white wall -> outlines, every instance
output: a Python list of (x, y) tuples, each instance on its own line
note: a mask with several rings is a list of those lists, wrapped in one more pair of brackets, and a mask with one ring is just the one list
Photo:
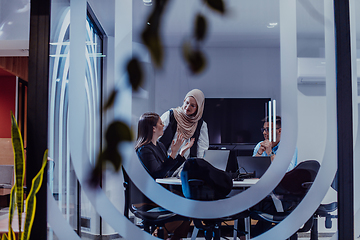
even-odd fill
[[(280, 60), (279, 48), (208, 48), (204, 50), (207, 56), (208, 65), (205, 71), (198, 75), (194, 75), (189, 72), (182, 58), (180, 48), (170, 47), (165, 49), (165, 53), (164, 66), (160, 69), (154, 69), (150, 63), (149, 57), (141, 44), (135, 43), (133, 45), (134, 54), (140, 54), (145, 74), (145, 81), (141, 90), (133, 94), (132, 109), (132, 126), (136, 133), (137, 122), (141, 114), (150, 111), (154, 111), (160, 115), (169, 109), (174, 108), (182, 104), (184, 97), (189, 90), (196, 88), (201, 89), (207, 98), (217, 98), (221, 97), (228, 98), (269, 98), (276, 99), (280, 105)], [(278, 106), (280, 115), (280, 106)]]
[(192, 75), (187, 69), (180, 55), (182, 49), (176, 48), (166, 48), (166, 55), (165, 64), (162, 70), (155, 73), (155, 111), (160, 114), (171, 108), (181, 105), (184, 97), (187, 92), (195, 87), (201, 89), (207, 98), (220, 98), (218, 97), (230, 98), (269, 97), (280, 101), (280, 56), (278, 48), (208, 48), (205, 50), (207, 55), (208, 66), (205, 72), (197, 76)]
[[(326, 133), (327, 120), (326, 111), (326, 94), (325, 85), (298, 85), (298, 138), (297, 142), (298, 152), (298, 161), (303, 161), (309, 159), (314, 159), (322, 163), (324, 155), (327, 134)], [(320, 218), (318, 224), (319, 232), (335, 232), (337, 229), (337, 219), (333, 219), (333, 224), (331, 229), (325, 229), (325, 218)], [(328, 192), (324, 198), (323, 203), (328, 203), (337, 201), (337, 192), (330, 187)], [(338, 146), (332, 146), (335, 148)], [(334, 156), (335, 159), (338, 156)]]
[(297, 144), (298, 150), (298, 160), (301, 161), (308, 159), (315, 159), (322, 163), (325, 148), (326, 138), (326, 112), (325, 85), (298, 85), (298, 123), (299, 127)]

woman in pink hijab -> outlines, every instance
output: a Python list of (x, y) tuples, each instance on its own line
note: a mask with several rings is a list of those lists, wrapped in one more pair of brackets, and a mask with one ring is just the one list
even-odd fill
[(184, 99), (182, 106), (176, 107), (178, 108), (173, 108), (166, 112), (161, 116), (164, 126), (164, 132), (163, 136), (158, 140), (163, 143), (168, 151), (171, 143), (176, 138), (179, 133), (183, 135), (185, 139), (184, 144), (186, 144), (191, 138), (195, 138), (195, 141), (193, 145), (184, 155), (185, 158), (192, 157), (196, 157), (203, 158), (204, 152), (209, 146), (209, 141), (207, 124), (202, 118), (204, 107), (204, 102), (205, 98), (203, 92), (198, 89), (193, 89), (187, 93)]

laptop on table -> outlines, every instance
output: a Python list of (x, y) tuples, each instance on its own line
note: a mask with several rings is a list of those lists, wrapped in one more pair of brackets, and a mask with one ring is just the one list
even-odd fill
[(256, 178), (260, 178), (266, 171), (270, 165), (271, 164), (271, 160), (270, 156), (261, 156), (257, 157), (249, 156), (237, 156), (237, 160), (240, 173), (254, 173), (254, 177)]
[(214, 166), (215, 167), (221, 170), (226, 171), (226, 169), (230, 152), (230, 150), (205, 150), (204, 157), (204, 159)]

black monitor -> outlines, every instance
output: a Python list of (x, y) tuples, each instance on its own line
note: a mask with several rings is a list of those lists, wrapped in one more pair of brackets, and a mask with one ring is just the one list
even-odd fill
[(208, 127), (210, 144), (227, 144), (250, 143), (256, 143), (264, 139), (261, 131), (263, 124), (262, 120), (265, 116), (267, 103), (272, 99), (269, 98), (206, 98), (203, 116), (204, 121), (207, 123)]

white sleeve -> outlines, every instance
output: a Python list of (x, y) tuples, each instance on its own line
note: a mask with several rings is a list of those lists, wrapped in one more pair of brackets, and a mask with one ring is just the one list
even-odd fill
[(169, 124), (170, 120), (170, 111), (166, 111), (164, 114), (163, 113), (161, 117), (160, 117), (164, 125), (164, 128), (163, 129), (165, 130)]
[(209, 143), (208, 130), (207, 125), (205, 121), (203, 121), (202, 128), (201, 126), (199, 138), (197, 144), (197, 157), (202, 158), (204, 157), (204, 153), (209, 147)]
[[(160, 117), (164, 125), (163, 130), (164, 128), (164, 132), (165, 130), (169, 124), (170, 122), (170, 111), (165, 111), (167, 112), (163, 113), (161, 117)], [(167, 148), (167, 153), (170, 154), (171, 154), (171, 146), (169, 146), (168, 150)], [(161, 137), (160, 135), (159, 140)], [(180, 149), (179, 150), (180, 152)]]

